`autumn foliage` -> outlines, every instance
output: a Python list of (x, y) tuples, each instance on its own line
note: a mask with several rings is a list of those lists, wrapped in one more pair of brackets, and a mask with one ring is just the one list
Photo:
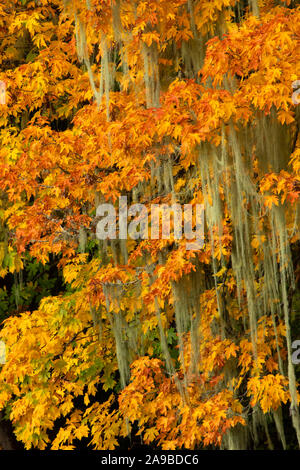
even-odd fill
[[(0, 273), (5, 287), (12, 278), (17, 300), (29, 267), (36, 262), (40, 272), (52, 263), (63, 278), (59, 286), (43, 287), (36, 308), (8, 308), (0, 332), (7, 349), (7, 360), (0, 370), (0, 408), (12, 423), (16, 437), (27, 448), (74, 449), (84, 440), (94, 449), (113, 449), (130, 436), (141, 436), (142, 443), (164, 449), (226, 448), (237, 449), (300, 447), (299, 370), (291, 361), (299, 312), (299, 280), (300, 108), (292, 101), (293, 83), (300, 78), (300, 10), (296, 1), (174, 0), (0, 0), (0, 80), (6, 84), (6, 103), (0, 105)], [(119, 197), (126, 195), (131, 203), (205, 204), (205, 245), (200, 251), (186, 251), (185, 240), (97, 240), (96, 235), (96, 207), (105, 201), (117, 205)], [(28, 285), (29, 292), (39, 287), (39, 280)]]

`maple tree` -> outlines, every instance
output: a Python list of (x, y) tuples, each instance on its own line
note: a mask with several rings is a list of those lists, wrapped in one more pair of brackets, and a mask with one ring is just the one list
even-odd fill
[[(6, 289), (0, 300), (7, 311), (0, 332), (0, 339), (6, 343), (7, 361), (0, 369), (0, 409), (13, 424), (15, 436), (27, 448), (73, 449), (85, 438), (93, 449), (113, 449), (131, 434), (140, 435), (144, 444), (170, 449), (211, 447), (234, 449), (287, 447), (300, 447), (299, 373), (292, 360), (294, 333), (292, 328), (299, 316), (299, 221), (300, 157), (299, 108), (292, 100), (292, 83), (300, 78), (300, 9), (296, 1), (176, 0), (0, 0), (0, 80), (6, 84), (6, 102), (0, 105), (0, 244), (1, 278), (13, 285), (11, 301)], [(117, 205), (120, 195), (142, 204), (205, 204), (205, 246), (199, 251), (186, 250), (185, 240), (168, 239), (148, 240), (98, 240), (96, 236), (96, 208), (104, 201)], [(51, 266), (53, 283), (32, 277), (29, 272), (47, 273)], [(28, 303), (19, 301), (24, 288), (27, 294)], [(32, 296), (38, 285), (40, 296)], [(54, 283), (61, 273), (64, 279)]]

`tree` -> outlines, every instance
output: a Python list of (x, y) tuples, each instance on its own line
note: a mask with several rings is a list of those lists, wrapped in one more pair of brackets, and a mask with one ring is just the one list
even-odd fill
[[(45, 294), (38, 307), (6, 318), (0, 336), (7, 346), (7, 361), (0, 371), (0, 407), (13, 424), (16, 437), (28, 448), (72, 449), (85, 437), (95, 449), (112, 449), (130, 433), (141, 435), (144, 443), (166, 449), (216, 447), (235, 449), (287, 446), (286, 433), (293, 447), (300, 446), (300, 425), (297, 375), (292, 358), (292, 325), (298, 314), (295, 307), (299, 290), (299, 210), (300, 166), (299, 109), (292, 99), (294, 82), (300, 77), (299, 44), (300, 9), (295, 2), (216, 0), (119, 0), (33, 1), (1, 0), (0, 4), (1, 64), (0, 80), (6, 84), (6, 104), (0, 106), (1, 274), (16, 273), (16, 284), (28, 256), (45, 265), (54, 258), (67, 286), (63, 292)], [(120, 196), (127, 196), (128, 203), (157, 204), (205, 204), (205, 244), (201, 250), (187, 250), (185, 239), (96, 240), (96, 210), (100, 203), (118, 204)]]

